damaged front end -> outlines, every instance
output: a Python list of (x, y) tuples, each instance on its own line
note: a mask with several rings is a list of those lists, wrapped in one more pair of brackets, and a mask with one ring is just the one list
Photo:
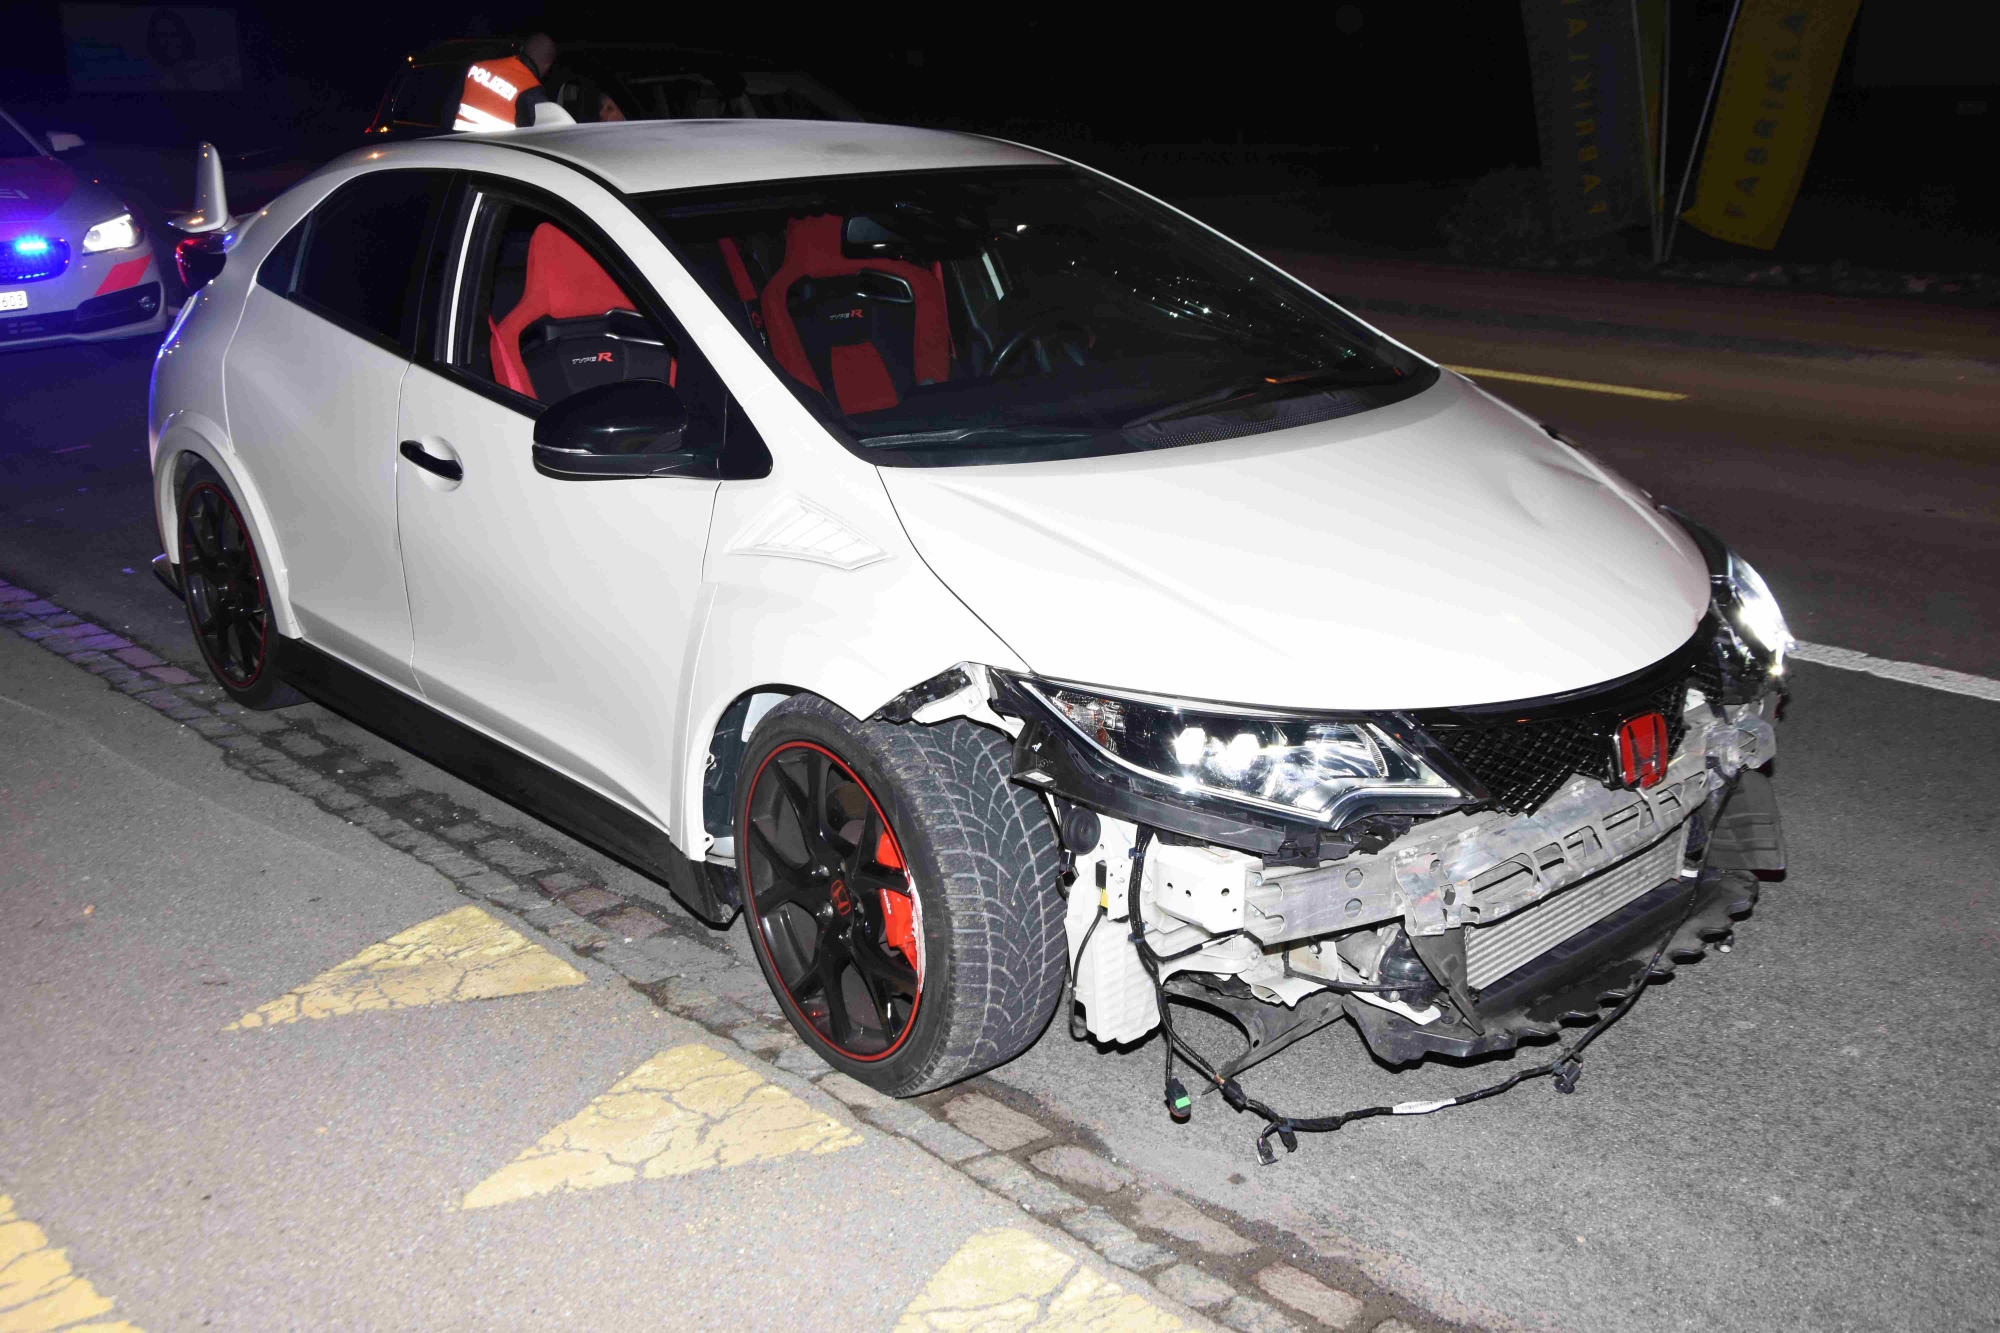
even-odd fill
[(965, 684), (1015, 731), (1015, 779), (1044, 792), (1057, 812), (1073, 875), (1066, 921), (1081, 1028), (1102, 1042), (1133, 1042), (1160, 1024), (1162, 998), (1198, 1004), (1228, 1016), (1246, 1035), (1245, 1049), (1217, 1067), (1227, 1077), (1345, 1015), (1385, 1062), (1480, 1055), (1555, 1036), (1720, 941), (1756, 901), (1758, 877), (1783, 871), (1785, 852), (1769, 775), (1789, 636), (1754, 571), (1690, 523), (1715, 572), (1715, 609), (1683, 648), (1638, 674), (1557, 698), (1416, 713), (1306, 716), (1199, 705), (986, 671)]

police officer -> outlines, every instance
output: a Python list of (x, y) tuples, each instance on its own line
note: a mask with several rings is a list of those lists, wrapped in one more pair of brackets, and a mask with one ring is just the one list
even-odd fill
[(536, 105), (550, 101), (539, 80), (551, 68), (557, 51), (554, 41), (545, 33), (535, 33), (522, 44), (519, 55), (479, 61), (469, 66), (460, 105), (453, 127), (457, 131), (490, 131), (529, 126), (534, 123)]

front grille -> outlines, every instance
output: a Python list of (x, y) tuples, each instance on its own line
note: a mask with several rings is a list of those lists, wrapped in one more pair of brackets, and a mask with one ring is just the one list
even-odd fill
[(1685, 823), (1651, 847), (1539, 903), (1490, 926), (1467, 927), (1465, 934), (1467, 985), (1479, 990), (1515, 971), (1567, 939), (1672, 879), (1680, 872), (1687, 831)]
[(1528, 813), (1538, 807), (1577, 774), (1606, 782), (1612, 779), (1616, 730), (1623, 721), (1647, 711), (1660, 711), (1667, 722), (1670, 751), (1678, 747), (1686, 732), (1684, 709), (1686, 684), (1680, 680), (1640, 695), (1628, 695), (1616, 704), (1597, 711), (1548, 716), (1502, 715), (1489, 720), (1426, 721), (1425, 730), (1456, 762), (1483, 785), (1495, 806), (1509, 813)]
[(70, 255), (68, 244), (59, 238), (33, 238), (42, 242), (39, 249), (23, 250), (20, 244), (30, 238), (16, 238), (13, 242), (0, 243), (0, 283), (23, 283), (44, 280), (59, 276), (66, 270)]

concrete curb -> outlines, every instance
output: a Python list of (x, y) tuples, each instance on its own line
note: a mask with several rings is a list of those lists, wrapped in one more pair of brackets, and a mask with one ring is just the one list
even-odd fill
[(1089, 1245), (1103, 1260), (1154, 1284), (1164, 1295), (1243, 1333), (1285, 1333), (1330, 1327), (1348, 1333), (1406, 1333), (1453, 1328), (1352, 1271), (1346, 1272), (1269, 1231), (1229, 1221), (1083, 1146), (1078, 1128), (1007, 1103), (1019, 1095), (982, 1081), (900, 1102), (833, 1071), (791, 1031), (758, 970), (717, 945), (715, 931), (603, 885), (592, 869), (530, 832), (495, 827), (446, 794), (424, 789), (396, 764), (371, 758), (317, 725), (308, 709), (255, 713), (229, 701), (218, 685), (29, 591), (0, 580), (0, 628), (29, 640), (212, 742), (233, 768), (291, 790), (433, 868), (461, 892), (623, 978), (653, 1003), (830, 1094), (871, 1127), (914, 1143), (983, 1189)]

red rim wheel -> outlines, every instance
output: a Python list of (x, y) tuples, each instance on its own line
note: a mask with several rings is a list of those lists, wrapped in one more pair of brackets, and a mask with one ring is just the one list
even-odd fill
[(853, 1061), (877, 1062), (894, 1054), (910, 1036), (921, 1003), (924, 966), (922, 907), (899, 842), (880, 802), (851, 766), (822, 745), (796, 739), (771, 750), (752, 775), (746, 789), (740, 866), (752, 933), (787, 1008), (827, 1045)]

